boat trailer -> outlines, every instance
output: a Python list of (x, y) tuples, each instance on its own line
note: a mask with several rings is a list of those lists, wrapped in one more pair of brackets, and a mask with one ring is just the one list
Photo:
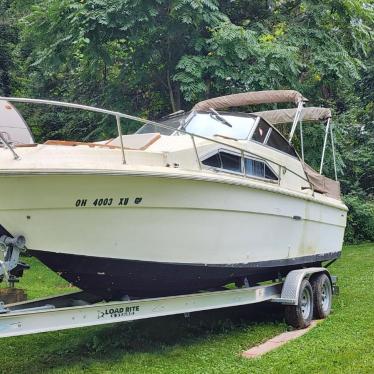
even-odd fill
[(119, 301), (103, 302), (102, 299), (82, 291), (58, 296), (39, 299), (7, 305), (0, 303), (0, 337), (7, 337), (24, 335), (83, 327), (123, 322), (179, 314), (188, 315), (193, 312), (253, 304), (267, 301), (279, 303), (286, 305), (286, 322), (297, 328), (304, 328), (309, 324), (313, 316), (313, 299), (310, 284), (321, 284), (321, 279), (328, 279), (327, 286), (327, 305), (326, 313), (330, 313), (332, 293), (338, 289), (333, 285), (336, 281), (335, 277), (331, 277), (326, 268), (320, 267), (314, 267), (290, 271), (284, 280), (274, 281), (270, 284), (258, 285), (252, 287), (246, 286), (242, 288), (200, 292), (192, 294), (142, 299), (126, 299)]

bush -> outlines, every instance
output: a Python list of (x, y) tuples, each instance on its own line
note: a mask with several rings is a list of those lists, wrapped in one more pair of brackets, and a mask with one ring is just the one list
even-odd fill
[(374, 241), (374, 200), (366, 200), (363, 198), (353, 195), (347, 195), (343, 198), (345, 203), (349, 209), (347, 220), (347, 225), (345, 233), (345, 243), (357, 243), (367, 241)]

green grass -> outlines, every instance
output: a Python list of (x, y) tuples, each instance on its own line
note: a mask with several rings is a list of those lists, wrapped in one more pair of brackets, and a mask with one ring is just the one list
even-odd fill
[[(341, 294), (335, 298), (332, 315), (306, 335), (258, 359), (251, 360), (240, 357), (242, 351), (260, 343), (275, 335), (286, 330), (281, 307), (264, 305), (235, 308), (191, 314), (191, 318), (185, 319), (182, 315), (139, 321), (131, 323), (102, 326), (0, 340), (0, 373), (39, 373), (43, 372), (60, 373), (145, 373), (346, 373), (374, 373), (374, 244), (344, 247), (343, 257), (331, 267), (332, 273), (338, 275)], [(35, 297), (71, 291), (67, 284), (32, 258), (26, 259), (32, 266), (19, 285), (26, 289), (30, 297)]]

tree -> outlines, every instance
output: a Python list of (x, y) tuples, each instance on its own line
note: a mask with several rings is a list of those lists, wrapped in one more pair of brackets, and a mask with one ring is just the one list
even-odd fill
[[(338, 163), (343, 190), (354, 213), (351, 217), (358, 217), (362, 212), (371, 215), (374, 179), (373, 62), (373, 32), (374, 8), (371, 3), (360, 0), (274, 0), (268, 1), (250, 0), (44, 0), (0, 0), (0, 89), (1, 93), (78, 102), (132, 113), (144, 117), (155, 118), (181, 108), (188, 109), (197, 101), (209, 97), (238, 92), (266, 89), (298, 89), (316, 105), (329, 106), (333, 108), (338, 150)], [(78, 140), (97, 139), (114, 135), (116, 126), (112, 118), (55, 108), (47, 111), (41, 108), (21, 107), (38, 140), (62, 138)], [(323, 133), (323, 127), (304, 127), (309, 140), (309, 163), (315, 166), (319, 164)], [(350, 225), (352, 237), (366, 238), (368, 230), (359, 232), (360, 225)], [(331, 154), (327, 153), (325, 172), (332, 176)], [(128, 122), (123, 129), (130, 132), (136, 129), (137, 124)]]
[(11, 50), (17, 41), (17, 37), (15, 28), (10, 24), (9, 20), (7, 20), (7, 12), (10, 6), (10, 0), (0, 0), (0, 94), (5, 95), (10, 95), (11, 91), (11, 72), (13, 65), (12, 61)]

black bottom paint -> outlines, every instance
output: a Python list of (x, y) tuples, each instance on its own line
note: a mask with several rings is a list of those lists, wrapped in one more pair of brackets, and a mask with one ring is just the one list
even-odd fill
[(340, 256), (340, 253), (331, 253), (323, 255), (310, 256), (291, 259), (232, 265), (216, 265), (164, 263), (84, 256), (31, 250), (31, 253), (47, 266), (62, 277), (79, 288), (90, 293), (102, 296), (106, 299), (118, 299), (126, 295), (137, 297), (150, 297), (174, 295), (223, 286), (229, 283), (242, 281), (245, 276), (251, 284), (262, 281), (275, 279), (280, 275), (285, 275), (291, 270), (307, 266), (320, 266), (322, 261), (331, 260)]

